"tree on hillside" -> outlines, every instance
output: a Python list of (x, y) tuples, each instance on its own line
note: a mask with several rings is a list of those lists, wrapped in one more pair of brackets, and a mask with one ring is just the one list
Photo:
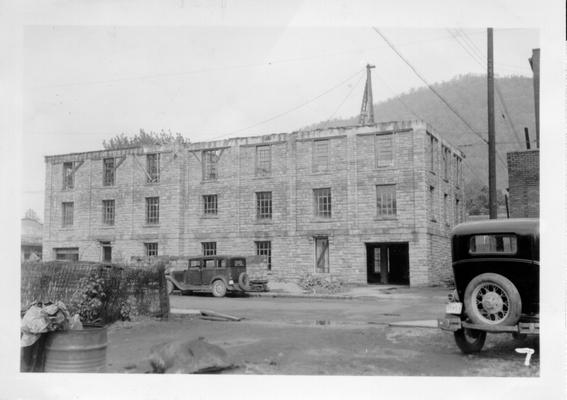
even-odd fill
[(160, 133), (152, 132), (153, 131), (147, 132), (140, 128), (139, 133), (131, 137), (127, 136), (126, 134), (122, 133), (111, 138), (108, 141), (104, 140), (103, 145), (104, 149), (108, 150), (113, 149), (120, 149), (132, 147), (151, 146), (157, 146), (176, 143), (183, 144), (190, 143), (190, 140), (184, 137), (179, 133), (173, 134), (170, 132), (165, 132), (163, 129)]
[[(465, 187), (466, 207), (468, 215), (485, 215), (489, 214), (489, 196), (488, 194), (489, 190), (488, 186), (480, 184), (476, 182), (471, 182)], [(501, 191), (497, 191), (497, 206), (500, 207), (505, 205), (505, 199)]]

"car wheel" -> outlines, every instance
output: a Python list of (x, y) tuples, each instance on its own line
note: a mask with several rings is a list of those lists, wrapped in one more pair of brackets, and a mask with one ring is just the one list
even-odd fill
[(212, 292), (213, 296), (218, 297), (224, 297), (226, 293), (227, 289), (226, 286), (222, 280), (218, 279), (213, 282), (212, 287)]
[(240, 274), (238, 280), (239, 285), (242, 290), (246, 290), (249, 289), (249, 278), (247, 274), (248, 273), (242, 273)]
[(486, 339), (486, 332), (472, 329), (463, 328), (454, 332), (454, 337), (457, 345), (461, 351), (465, 354), (477, 353), (481, 351)]
[(473, 278), (467, 286), (464, 295), (465, 312), (472, 322), (477, 324), (500, 325), (513, 325), (517, 323), (521, 315), (522, 305), (520, 294), (514, 284), (509, 280), (503, 276), (495, 273), (484, 273)]
[(167, 291), (168, 295), (171, 295), (174, 289), (174, 284), (168, 279), (166, 280), (167, 284)]

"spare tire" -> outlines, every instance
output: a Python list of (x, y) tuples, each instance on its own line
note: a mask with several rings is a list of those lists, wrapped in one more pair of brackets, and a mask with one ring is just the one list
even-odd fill
[(239, 275), (238, 282), (241, 289), (246, 290), (249, 288), (249, 278), (247, 274), (248, 273), (243, 272)]
[(473, 278), (466, 287), (464, 298), (465, 311), (472, 323), (486, 325), (500, 325), (507, 326), (516, 324), (520, 318), (522, 307), (521, 297), (516, 287), (510, 280), (503, 276), (495, 273), (484, 273)]

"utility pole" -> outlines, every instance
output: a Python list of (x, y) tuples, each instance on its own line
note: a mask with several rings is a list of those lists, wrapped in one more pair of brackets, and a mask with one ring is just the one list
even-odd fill
[(374, 124), (373, 96), (372, 94), (371, 69), (376, 67), (373, 65), (367, 64), (366, 68), (367, 70), (367, 77), (366, 82), (359, 120), (359, 125), (365, 125)]
[(493, 28), (487, 28), (487, 70), (488, 114), (488, 156), (489, 178), (489, 219), (497, 219), (497, 205), (496, 182), (496, 174), (495, 129), (494, 100), (494, 69), (493, 46)]
[(536, 136), (536, 148), (539, 148), (539, 103), (540, 81), (540, 49), (532, 49), (532, 57), (528, 59), (533, 72), (534, 101), (535, 108)]

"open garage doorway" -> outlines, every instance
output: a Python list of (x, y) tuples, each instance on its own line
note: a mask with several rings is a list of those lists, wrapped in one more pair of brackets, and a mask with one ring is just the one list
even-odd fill
[(367, 283), (398, 284), (409, 285), (409, 246), (407, 242), (397, 243), (366, 243), (367, 255)]

